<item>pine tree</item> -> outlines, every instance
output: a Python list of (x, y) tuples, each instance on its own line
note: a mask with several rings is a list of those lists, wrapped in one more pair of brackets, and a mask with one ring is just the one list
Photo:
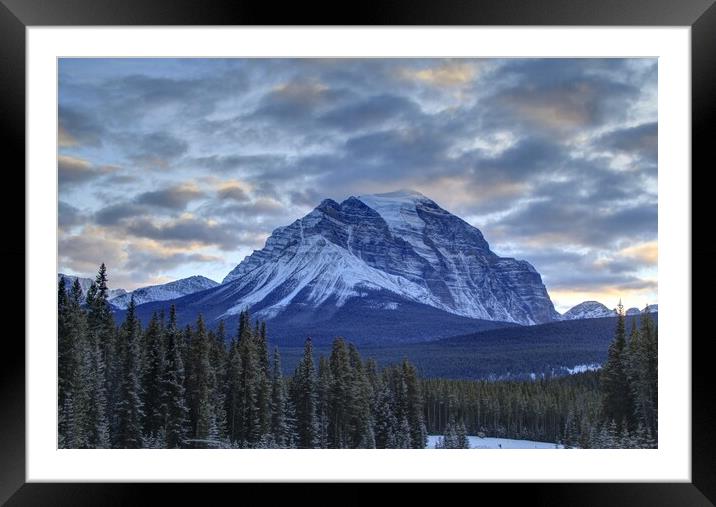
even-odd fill
[(395, 447), (403, 449), (412, 447), (411, 442), (411, 429), (407, 418), (404, 414), (400, 419), (398, 430), (395, 435)]
[(180, 448), (185, 446), (189, 428), (189, 410), (186, 404), (185, 371), (181, 351), (181, 334), (176, 325), (176, 314), (174, 305), (171, 304), (169, 322), (165, 331), (166, 353), (165, 367), (162, 373), (160, 393), (160, 410), (162, 417), (161, 429), (165, 437), (165, 448)]
[(427, 431), (424, 423), (424, 419), (422, 399), (420, 388), (415, 367), (406, 360), (404, 360), (402, 366), (402, 372), (406, 388), (407, 402), (407, 418), (410, 426), (411, 448), (424, 448), (427, 444)]
[(243, 396), (240, 386), (241, 378), (241, 359), (238, 349), (238, 339), (232, 338), (229, 348), (227, 360), (225, 386), (225, 400), (227, 419), (227, 436), (231, 442), (239, 442), (241, 435), (240, 406), (240, 402)]
[(240, 326), (238, 346), (237, 350), (239, 363), (238, 373), (239, 377), (237, 386), (238, 398), (238, 405), (237, 409), (239, 425), (238, 439), (244, 446), (253, 447), (259, 442), (263, 434), (259, 400), (261, 385), (261, 370), (259, 352), (257, 348), (257, 342), (251, 330), (249, 312), (243, 312), (242, 317), (243, 321)]
[(457, 448), (457, 435), (455, 430), (454, 421), (450, 420), (447, 424), (444, 434), (439, 442), (439, 448), (448, 449), (453, 449)]
[(111, 446), (110, 435), (110, 415), (114, 413), (114, 405), (119, 383), (119, 365), (114, 351), (116, 344), (116, 331), (111, 311), (107, 302), (108, 291), (107, 284), (107, 268), (102, 264), (95, 280), (90, 286), (85, 301), (88, 309), (87, 316), (87, 339), (86, 350), (87, 356), (85, 360), (88, 367), (86, 382), (88, 382), (91, 399), (87, 416), (91, 428), (89, 440), (89, 446), (95, 448), (107, 448)]
[(290, 397), (286, 397), (286, 401), (285, 418), (287, 431), (285, 448), (298, 448), (297, 420), (295, 407)]
[(143, 442), (142, 435), (144, 411), (143, 410), (143, 393), (141, 385), (141, 376), (140, 367), (141, 363), (140, 346), (141, 327), (136, 317), (136, 306), (132, 295), (128, 308), (125, 321), (120, 330), (119, 338), (122, 344), (122, 354), (119, 359), (122, 369), (119, 395), (115, 406), (117, 426), (116, 446), (122, 448), (140, 448)]
[(318, 428), (316, 414), (317, 395), (316, 376), (313, 360), (313, 349), (312, 342), (310, 338), (305, 341), (303, 357), (296, 368), (291, 384), (291, 396), (296, 412), (296, 428), (299, 448), (315, 448), (317, 444), (317, 438)]
[[(66, 282), (64, 276), (61, 276), (58, 286), (58, 409), (61, 417), (64, 409), (65, 398), (69, 390), (69, 385), (72, 369), (72, 343), (68, 328), (69, 314), (70, 309), (65, 284)], [(64, 420), (59, 431), (60, 436), (64, 433), (65, 429)]]
[(658, 331), (652, 320), (650, 314), (649, 307), (647, 304), (641, 316), (641, 334), (643, 337), (643, 348), (640, 358), (642, 363), (639, 390), (643, 399), (640, 415), (650, 433), (656, 436), (658, 429)]
[(332, 379), (330, 365), (328, 359), (321, 355), (319, 361), (317, 387), (317, 406), (316, 410), (317, 430), (317, 447), (324, 449), (329, 447), (329, 414), (331, 413), (330, 402)]
[(256, 373), (258, 386), (257, 398), (259, 427), (259, 432), (262, 436), (271, 433), (271, 385), (270, 372), (266, 334), (266, 324), (257, 322), (254, 337), (258, 359), (259, 369)]
[(107, 300), (108, 296), (108, 281), (106, 267), (102, 262), (95, 280), (88, 290), (85, 301), (88, 309), (87, 318), (88, 352), (90, 356), (89, 364), (88, 381), (93, 386), (90, 390), (92, 399), (90, 406), (89, 417), (93, 427), (90, 446), (97, 448), (106, 448), (110, 446), (110, 424), (116, 432), (116, 420), (110, 422), (110, 416), (115, 413), (114, 406), (120, 383), (120, 362), (116, 352), (116, 330), (112, 313)]
[(373, 413), (373, 418), (375, 422), (375, 442), (377, 448), (398, 448), (396, 434), (398, 430), (398, 421), (396, 417), (394, 407), (395, 401), (387, 383), (379, 378), (375, 390)]
[(409, 420), (408, 390), (402, 366), (394, 366), (384, 370), (384, 376), (389, 386), (393, 400), (392, 407), (393, 412), (397, 421), (397, 426), (394, 435), (396, 448), (412, 448), (411, 426)]
[(199, 314), (196, 325), (196, 330), (192, 337), (191, 344), (191, 357), (192, 361), (191, 380), (191, 398), (190, 413), (193, 413), (194, 427), (194, 439), (201, 441), (216, 441), (220, 436), (220, 429), (217, 423), (215, 409), (213, 402), (212, 390), (216, 388), (216, 377), (210, 362), (210, 352), (211, 346), (202, 316)]
[(350, 448), (350, 408), (353, 402), (352, 398), (353, 392), (351, 388), (352, 375), (348, 348), (343, 338), (338, 338), (333, 341), (331, 354), (329, 360), (331, 376), (331, 382), (329, 398), (329, 448)]
[(210, 365), (214, 375), (211, 385), (211, 390), (212, 406), (214, 407), (215, 421), (218, 433), (223, 437), (226, 431), (227, 420), (225, 395), (226, 372), (227, 353), (225, 343), (225, 333), (224, 322), (220, 321), (216, 333), (209, 331), (210, 353)]
[(620, 432), (620, 426), (617, 425), (616, 421), (612, 419), (606, 427), (607, 429), (607, 434), (606, 443), (605, 447), (610, 448), (619, 448)]
[(614, 338), (608, 350), (608, 358), (601, 371), (601, 382), (603, 393), (603, 411), (605, 419), (619, 421), (624, 420), (631, 421), (633, 417), (633, 403), (631, 391), (627, 375), (627, 356), (625, 330), (625, 318), (623, 306), (620, 301), (618, 308), (618, 314), (617, 325)]
[(577, 418), (573, 412), (569, 411), (566, 418), (566, 422), (564, 431), (563, 442), (565, 448), (573, 448), (579, 444), (578, 439), (580, 432), (577, 425)]
[(373, 421), (371, 411), (371, 400), (373, 396), (372, 387), (363, 366), (361, 358), (355, 345), (349, 344), (349, 355), (351, 371), (350, 387), (351, 393), (350, 398), (352, 403), (348, 406), (350, 422), (350, 446), (356, 448), (375, 448), (375, 438), (373, 430)]
[(71, 388), (70, 384), (72, 372), (72, 355), (73, 355), (71, 338), (68, 327), (69, 315), (69, 309), (68, 298), (65, 285), (65, 278), (61, 275), (58, 286), (58, 398), (57, 402), (58, 410), (58, 447), (63, 448), (67, 445), (68, 426), (72, 427), (72, 423), (68, 424), (68, 415), (65, 413), (72, 410), (71, 401), (69, 404), (66, 400), (69, 395), (71, 399)]
[(88, 337), (86, 313), (81, 306), (82, 294), (79, 282), (76, 278), (66, 301), (66, 311), (64, 324), (66, 336), (64, 368), (67, 379), (62, 413), (63, 419), (62, 424), (64, 431), (62, 438), (64, 446), (71, 448), (87, 448), (92, 446), (97, 424), (93, 417), (93, 404), (95, 400), (92, 390), (94, 385), (92, 377), (93, 359), (91, 344)]
[(161, 383), (166, 365), (165, 335), (159, 315), (155, 312), (151, 319), (144, 336), (145, 363), (143, 370), (143, 377), (144, 395), (143, 399), (145, 416), (144, 423), (144, 432), (148, 435), (155, 435), (163, 426), (164, 421), (161, 409)]
[(463, 421), (460, 421), (456, 427), (456, 448), (460, 448), (464, 449), (466, 448), (470, 448), (470, 444), (465, 425)]
[(293, 409), (288, 406), (290, 402), (287, 395), (285, 382), (282, 375), (279, 350), (275, 347), (273, 355), (273, 363), (271, 393), (272, 419), (271, 420), (271, 434), (276, 446), (280, 448), (288, 448), (295, 444), (296, 437), (294, 425), (295, 423), (295, 417), (292, 413)]

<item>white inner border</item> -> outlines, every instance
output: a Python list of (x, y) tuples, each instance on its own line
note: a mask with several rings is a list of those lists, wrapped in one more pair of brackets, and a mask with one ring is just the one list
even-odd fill
[[(259, 28), (215, 27), (165, 28), (77, 28), (35, 27), (27, 28), (27, 267), (26, 277), (27, 473), (27, 481), (185, 481), (286, 480), (415, 480), (539, 481), (691, 481), (691, 445), (690, 212), (690, 28), (502, 28)], [(56, 450), (56, 441), (56, 302), (57, 188), (56, 184), (57, 126), (57, 58), (66, 56), (121, 57), (278, 57), (384, 57), (388, 56), (425, 57), (658, 57), (659, 113), (659, 319), (661, 340), (659, 344), (659, 450), (163, 450)]]

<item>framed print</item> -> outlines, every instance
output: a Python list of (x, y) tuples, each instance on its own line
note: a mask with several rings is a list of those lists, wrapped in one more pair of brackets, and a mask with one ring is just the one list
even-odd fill
[[(5, 262), (25, 265), (25, 342), (7, 356), (21, 358), (3, 372), (3, 498), (18, 504), (42, 502), (42, 495), (82, 494), (81, 482), (551, 482), (530, 487), (533, 495), (576, 503), (592, 503), (707, 504), (714, 499), (713, 402), (706, 389), (704, 339), (694, 330), (692, 302), (692, 261), (710, 258), (711, 248), (692, 246), (692, 225), (709, 214), (692, 211), (693, 165), (708, 155), (705, 126), (711, 123), (715, 9), (709, 2), (687, 2), (678, 9), (656, 2), (630, 2), (616, 16), (595, 2), (514, 9), (505, 4), (417, 9), (415, 4), (359, 13), (352, 19), (317, 19), (214, 3), (204, 11), (156, 2), (143, 7), (7, 1), (3, 7), (3, 68), (9, 70), (2, 97), (9, 149), (25, 168), (26, 251), (7, 241)], [(91, 494), (133, 501), (126, 487), (94, 484)]]

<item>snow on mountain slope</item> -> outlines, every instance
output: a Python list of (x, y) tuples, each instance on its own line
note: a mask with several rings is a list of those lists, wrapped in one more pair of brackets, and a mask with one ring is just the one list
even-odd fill
[(562, 315), (562, 320), (568, 320), (583, 319), (607, 317), (613, 317), (617, 315), (616, 310), (611, 310), (601, 303), (594, 301), (585, 301), (573, 307)]
[[(614, 317), (618, 314), (616, 310), (611, 310), (601, 303), (594, 301), (585, 301), (575, 306), (566, 312), (561, 316), (561, 320), (569, 320), (608, 317)], [(629, 316), (640, 315), (645, 309), (639, 310), (636, 306), (626, 310), (625, 315)], [(658, 304), (653, 305), (649, 305), (649, 313), (654, 313), (658, 312)]]
[(201, 291), (218, 286), (218, 283), (205, 277), (196, 275), (164, 284), (144, 287), (115, 297), (110, 298), (110, 303), (117, 308), (126, 309), (133, 294), (136, 305), (145, 303), (155, 301), (164, 301), (176, 299), (183, 296)]
[[(94, 280), (89, 278), (78, 277), (71, 275), (67, 275), (62, 273), (58, 273), (57, 278), (58, 285), (61, 278), (65, 277), (65, 286), (67, 291), (70, 291), (75, 279), (79, 280), (80, 285), (82, 292), (82, 299), (85, 300), (87, 292)], [(120, 296), (127, 293), (124, 289), (109, 289), (108, 298), (109, 299)]]
[(263, 318), (274, 318), (292, 304), (315, 309), (329, 299), (339, 307), (352, 298), (368, 297), (375, 292), (394, 294), (390, 307), (398, 308), (400, 300), (421, 303), (458, 315), (479, 319), (530, 324), (555, 320), (558, 316), (537, 271), (527, 262), (498, 256), (491, 251), (479, 230), (443, 209), (423, 195), (412, 191), (399, 191), (385, 194), (350, 197), (341, 203), (327, 199), (309, 214), (287, 226), (276, 229), (268, 239), (264, 248), (251, 254), (226, 276), (222, 285), (207, 295), (207, 304), (214, 304), (217, 299), (227, 302), (226, 315), (234, 315), (249, 306)]

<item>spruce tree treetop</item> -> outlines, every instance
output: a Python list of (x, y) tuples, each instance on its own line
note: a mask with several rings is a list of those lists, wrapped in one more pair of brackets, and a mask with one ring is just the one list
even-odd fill
[(82, 297), (82, 291), (80, 283), (78, 278), (75, 278), (71, 288), (70, 296), (71, 300), (79, 305), (81, 301)]

